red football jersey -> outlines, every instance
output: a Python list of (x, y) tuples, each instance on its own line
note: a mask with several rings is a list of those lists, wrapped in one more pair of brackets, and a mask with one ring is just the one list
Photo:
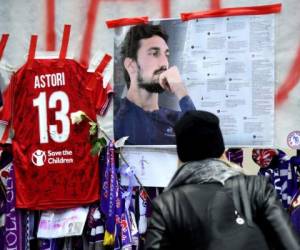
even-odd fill
[[(74, 60), (64, 59), (63, 65), (59, 59), (34, 59), (24, 65), (12, 78), (4, 97), (5, 103), (0, 118), (12, 126), (14, 134), (13, 139), (13, 163), (15, 168), (16, 182), (16, 207), (42, 210), (72, 207), (93, 202), (99, 199), (99, 176), (98, 157), (90, 155), (91, 145), (88, 120), (77, 124), (71, 124), (70, 114), (80, 110), (85, 112), (91, 119), (96, 120), (96, 110), (101, 110), (104, 114), (110, 99), (111, 88), (102, 89), (102, 82), (98, 80), (98, 88), (92, 89), (86, 87), (96, 76), (89, 72)], [(94, 100), (97, 95), (101, 100)]]

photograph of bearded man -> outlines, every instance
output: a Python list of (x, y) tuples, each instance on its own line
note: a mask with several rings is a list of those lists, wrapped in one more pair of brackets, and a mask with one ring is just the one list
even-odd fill
[[(171, 145), (175, 144), (174, 125), (184, 112), (190, 110), (195, 110), (195, 107), (182, 80), (178, 67), (174, 65), (170, 67), (169, 60), (169, 56), (171, 52), (168, 45), (168, 36), (160, 25), (145, 24), (141, 25), (132, 26), (127, 33), (121, 47), (121, 61), (127, 88), (127, 94), (120, 102), (114, 116), (114, 136), (116, 140), (125, 136), (130, 136), (126, 142), (128, 145)], [(159, 94), (165, 91), (176, 96), (179, 104), (180, 110), (174, 110), (164, 107), (159, 107)]]

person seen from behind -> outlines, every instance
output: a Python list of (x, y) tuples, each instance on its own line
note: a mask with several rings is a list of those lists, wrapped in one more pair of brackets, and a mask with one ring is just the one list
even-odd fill
[(195, 249), (224, 250), (265, 250), (269, 249), (292, 250), (300, 249), (298, 239), (287, 214), (283, 208), (272, 185), (262, 176), (247, 176), (233, 168), (226, 161), (221, 160), (225, 148), (218, 117), (211, 113), (204, 111), (195, 111), (187, 111), (175, 125), (175, 130), (177, 150), (180, 166), (174, 175), (165, 191), (153, 201), (153, 211), (149, 223), (145, 245), (145, 249), (186, 249), (191, 250)]

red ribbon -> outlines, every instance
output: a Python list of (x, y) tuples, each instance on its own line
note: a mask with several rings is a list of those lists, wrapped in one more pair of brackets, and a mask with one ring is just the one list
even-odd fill
[(126, 18), (122, 18), (120, 19), (110, 20), (106, 21), (107, 27), (110, 28), (115, 28), (129, 25), (146, 24), (149, 22), (147, 16), (143, 16), (145, 17)]
[(225, 8), (213, 10), (198, 12), (185, 13), (181, 13), (181, 19), (184, 21), (201, 18), (216, 17), (230, 16), (247, 15), (258, 15), (275, 13), (279, 13), (281, 10), (281, 4), (276, 4), (272, 5), (254, 6), (247, 7), (229, 8)]
[(0, 59), (2, 58), (5, 47), (6, 46), (9, 35), (10, 34), (3, 34), (1, 39), (0, 46)]

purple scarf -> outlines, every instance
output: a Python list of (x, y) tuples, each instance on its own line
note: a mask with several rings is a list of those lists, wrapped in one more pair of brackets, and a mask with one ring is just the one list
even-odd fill
[(243, 150), (240, 148), (231, 148), (229, 149), (225, 152), (226, 154), (227, 159), (231, 162), (235, 163), (241, 166), (242, 168), (243, 166), (242, 167), (243, 159)]
[(12, 249), (17, 250), (24, 250), (25, 248), (25, 244), (23, 240), (23, 234), (24, 234), (22, 226), (22, 215), (21, 210), (15, 208), (16, 193), (15, 182), (14, 168), (12, 165), (9, 172), (9, 176), (7, 180), (7, 184), (6, 197), (7, 197), (6, 210), (5, 233), (4, 250)]
[(120, 188), (116, 171), (115, 160), (115, 155), (114, 146), (112, 142), (110, 142), (107, 149), (106, 156), (106, 162), (104, 172), (102, 176), (102, 184), (103, 182), (101, 193), (101, 202), (100, 204), (101, 210), (104, 214), (106, 219), (105, 226), (107, 232), (115, 236), (115, 242), (114, 249), (118, 249), (120, 247), (120, 243), (118, 237), (121, 231), (120, 223), (122, 215)]
[(106, 162), (103, 181), (101, 199), (101, 209), (104, 214), (105, 214), (106, 218), (106, 229), (109, 233), (114, 235), (115, 231), (115, 214), (117, 199), (118, 186), (117, 185), (117, 179), (114, 162), (114, 152), (112, 143), (110, 141), (107, 151), (106, 158)]

